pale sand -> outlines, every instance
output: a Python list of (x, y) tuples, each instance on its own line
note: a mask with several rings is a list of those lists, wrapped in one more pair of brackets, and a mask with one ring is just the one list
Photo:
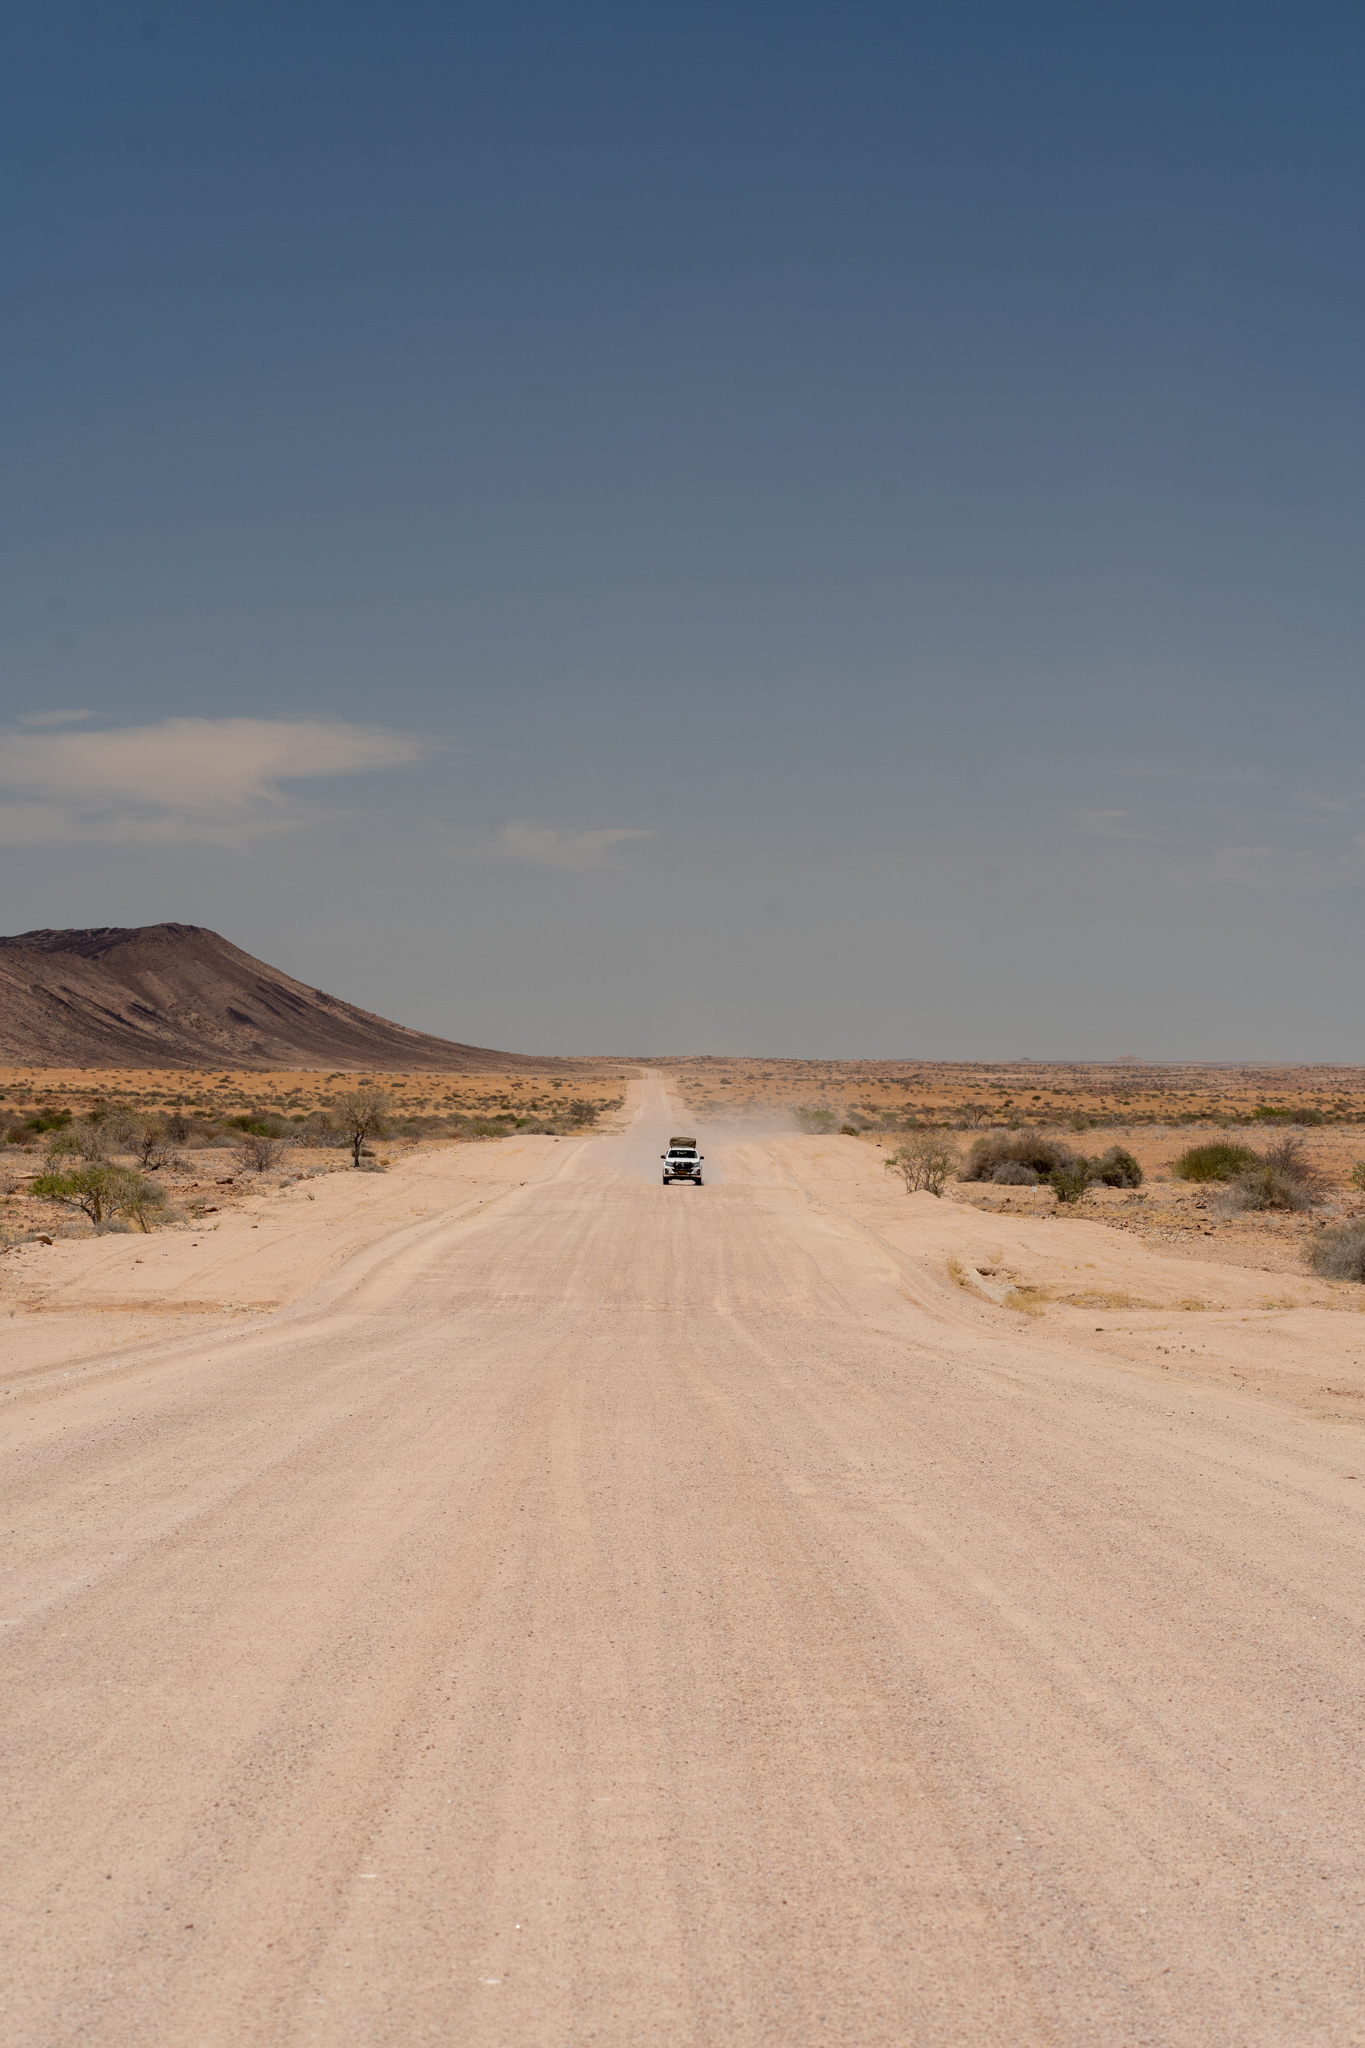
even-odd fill
[[(679, 1116), (654, 1077), (625, 1136), (429, 1149), (394, 1167), (253, 1196), (210, 1232), (61, 1242), (0, 1261), (5, 1440), (5, 2039), (24, 2044), (621, 2044), (1341, 2044), (1362, 2040), (1360, 1691), (1365, 1468), (1362, 1293), (1173, 1255), (1096, 1222), (996, 1214), (898, 1191), (858, 1140), (703, 1136), (708, 1186), (661, 1188), (656, 1153)], [(1059, 1305), (1126, 1294), (1146, 1309)]]

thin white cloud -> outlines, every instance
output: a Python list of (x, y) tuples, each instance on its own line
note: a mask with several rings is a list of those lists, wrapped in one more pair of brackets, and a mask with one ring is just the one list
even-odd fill
[(1354, 814), (1360, 810), (1365, 799), (1360, 792), (1344, 797), (1307, 792), (1301, 794), (1300, 799), (1307, 808), (1315, 812), (1330, 814)]
[(170, 718), (154, 724), (105, 732), (0, 732), (0, 844), (232, 842), (301, 828), (316, 816), (286, 786), (297, 781), (343, 776), (412, 763), (434, 744), (411, 734), (323, 719), (298, 720)]
[(494, 836), (497, 849), (513, 858), (561, 869), (586, 867), (597, 863), (609, 848), (620, 842), (655, 836), (650, 831), (630, 828), (598, 828), (583, 830), (550, 827), (526, 819), (503, 824)]
[[(1275, 893), (1358, 884), (1365, 872), (1365, 863), (1358, 854), (1339, 850), (1285, 849), (1266, 845), (1240, 845), (1221, 848), (1204, 858), (1170, 862), (1167, 867), (1168, 878), (1182, 886), (1195, 888), (1226, 887)], [(1365, 851), (1365, 839), (1355, 844)]]
[(1138, 780), (1205, 785), (1257, 786), (1265, 779), (1261, 770), (1232, 765), (1212, 766), (1168, 763), (1150, 759), (1129, 762), (1124, 771), (1130, 777)]
[(1322, 879), (1320, 865), (1308, 850), (1289, 851), (1268, 846), (1235, 846), (1217, 850), (1212, 865), (1215, 878), (1237, 884), (1277, 888), (1309, 885)]
[(24, 728), (48, 728), (80, 723), (90, 718), (92, 714), (89, 710), (60, 708), (34, 711), (18, 715), (17, 723)]
[(1100, 836), (1119, 838), (1131, 838), (1136, 836), (1129, 823), (1132, 815), (1128, 810), (1084, 810), (1076, 813), (1076, 820), (1085, 829)]

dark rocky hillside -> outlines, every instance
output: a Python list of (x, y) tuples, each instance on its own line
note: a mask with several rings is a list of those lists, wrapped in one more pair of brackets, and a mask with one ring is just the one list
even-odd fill
[(148, 927), (34, 931), (0, 939), (0, 1061), (61, 1067), (306, 1068), (325, 1066), (357, 1071), (509, 1071), (548, 1062), (447, 1041), (406, 1028), (302, 983), (255, 958), (207, 928), (167, 923)]

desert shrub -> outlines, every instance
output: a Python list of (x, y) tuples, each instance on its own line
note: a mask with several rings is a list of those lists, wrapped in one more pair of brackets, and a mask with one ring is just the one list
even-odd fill
[(49, 1158), (71, 1157), (91, 1163), (103, 1163), (107, 1158), (107, 1145), (102, 1127), (86, 1123), (69, 1125), (53, 1132), (48, 1142), (47, 1153)]
[(1217, 1140), (1188, 1149), (1174, 1163), (1171, 1170), (1176, 1177), (1198, 1183), (1227, 1182), (1255, 1167), (1259, 1162), (1259, 1155), (1249, 1147), (1226, 1140)]
[(1079, 1200), (1096, 1176), (1096, 1162), (1079, 1156), (1067, 1164), (1054, 1169), (1047, 1177), (1048, 1182), (1055, 1192), (1059, 1203), (1069, 1204)]
[(1036, 1170), (1017, 1160), (1006, 1160), (990, 1175), (991, 1184), (1007, 1186), (1036, 1186), (1040, 1180)]
[(1365, 1282), (1365, 1219), (1355, 1219), (1330, 1226), (1314, 1236), (1309, 1244), (1308, 1259), (1313, 1271), (1325, 1278)]
[(1354, 1162), (1349, 1175), (1351, 1185), (1358, 1190), (1365, 1191), (1365, 1160)]
[(63, 1172), (54, 1170), (40, 1175), (32, 1182), (31, 1191), (36, 1196), (71, 1204), (81, 1210), (97, 1227), (115, 1207), (115, 1189), (120, 1170), (106, 1165), (88, 1164)]
[(136, 1222), (140, 1229), (146, 1233), (169, 1207), (165, 1190), (139, 1173), (128, 1173), (125, 1178), (116, 1205), (118, 1212)]
[(145, 1171), (155, 1171), (171, 1163), (173, 1154), (168, 1135), (159, 1125), (149, 1124), (143, 1127), (137, 1138), (135, 1149), (141, 1168)]
[(1144, 1177), (1142, 1168), (1133, 1155), (1122, 1147), (1115, 1145), (1100, 1157), (1094, 1164), (1094, 1178), (1105, 1185), (1117, 1188), (1135, 1188), (1141, 1185)]
[(1263, 1154), (1263, 1163), (1272, 1170), (1294, 1180), (1317, 1198), (1325, 1191), (1326, 1181), (1324, 1174), (1304, 1148), (1302, 1139), (1287, 1135)]
[(346, 1147), (349, 1142), (344, 1131), (337, 1128), (325, 1117), (317, 1121), (310, 1120), (305, 1133), (305, 1142), (310, 1147), (320, 1149), (338, 1149)]
[(798, 1105), (791, 1111), (799, 1130), (812, 1134), (828, 1133), (834, 1129), (837, 1121), (835, 1113), (827, 1108), (815, 1105)]
[(945, 1134), (924, 1132), (907, 1137), (884, 1161), (885, 1170), (896, 1174), (904, 1180), (908, 1192), (923, 1191), (941, 1198), (944, 1186), (960, 1164), (960, 1154), (956, 1143)]
[(152, 1215), (166, 1206), (165, 1192), (138, 1173), (103, 1162), (78, 1164), (66, 1172), (54, 1171), (38, 1176), (31, 1185), (33, 1194), (69, 1204), (81, 1210), (98, 1229), (116, 1215), (131, 1215), (143, 1230), (149, 1230)]
[(251, 1172), (265, 1172), (278, 1164), (285, 1148), (283, 1141), (269, 1135), (264, 1135), (252, 1130), (243, 1131), (238, 1148), (243, 1165)]
[(25, 1128), (36, 1135), (40, 1135), (64, 1129), (72, 1123), (72, 1112), (68, 1109), (55, 1109), (47, 1108), (41, 1110), (34, 1116), (26, 1120)]
[(1299, 1213), (1312, 1208), (1322, 1192), (1322, 1176), (1303, 1151), (1301, 1139), (1286, 1137), (1266, 1152), (1254, 1167), (1239, 1175), (1229, 1184), (1225, 1199), (1227, 1208), (1235, 1212), (1276, 1210)]
[(1067, 1146), (1033, 1132), (994, 1132), (975, 1141), (961, 1176), (966, 1181), (992, 1181), (998, 1168), (1008, 1163), (1016, 1163), (1029, 1168), (1041, 1178), (1073, 1163), (1075, 1156)]
[(104, 1154), (134, 1150), (140, 1137), (142, 1126), (125, 1104), (100, 1104), (91, 1111), (87, 1120), (88, 1126), (98, 1132), (102, 1141)]

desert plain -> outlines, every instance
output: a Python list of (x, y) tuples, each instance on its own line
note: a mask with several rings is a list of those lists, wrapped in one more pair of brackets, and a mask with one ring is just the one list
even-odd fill
[[(1341, 1216), (1358, 1206), (1348, 1170), (1365, 1149), (1359, 1070), (825, 1067), (813, 1062), (659, 1061), (555, 1072), (602, 1113), (582, 1132), (532, 1130), (550, 1075), (412, 1076), (411, 1125), (362, 1172), (303, 1144), (257, 1174), (210, 1147), (187, 1158), (172, 1228), (95, 1236), (38, 1228), (17, 1166), (0, 1266), (5, 1497), (5, 2038), (27, 2043), (588, 2044), (1350, 2044), (1365, 2039), (1361, 1591), (1365, 1541), (1365, 1288), (1309, 1273), (1303, 1218), (1227, 1217), (1169, 1166), (1201, 1134), (1295, 1118)], [(884, 1163), (906, 1121), (976, 1127), (1021, 1118), (1131, 1146), (1147, 1179), (1061, 1208), (1047, 1191), (951, 1182), (943, 1197), (905, 1192)], [(303, 1117), (352, 1076), (4, 1070), (5, 1107), (205, 1099)], [(703, 1187), (662, 1187), (657, 1157), (674, 1129), (697, 1133), (706, 1156)], [(507, 1134), (462, 1141), (433, 1128), (461, 1088), (463, 1115), (520, 1111)], [(797, 1131), (794, 1108), (828, 1105), (849, 1130)]]

